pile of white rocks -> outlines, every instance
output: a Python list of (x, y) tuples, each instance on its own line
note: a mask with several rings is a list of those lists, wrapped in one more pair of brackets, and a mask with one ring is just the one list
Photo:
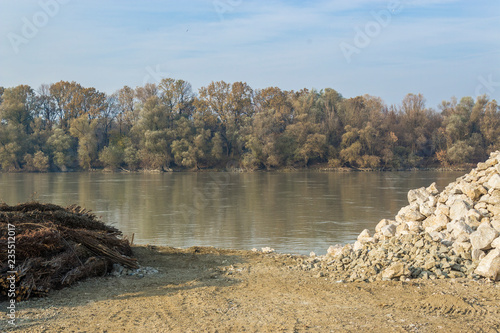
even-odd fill
[(421, 188), (409, 191), (408, 196), (409, 205), (400, 209), (394, 220), (383, 219), (377, 224), (373, 236), (367, 228), (359, 235), (354, 245), (336, 246), (329, 247), (327, 256), (307, 258), (302, 264), (304, 269), (318, 270), (320, 276), (329, 275), (340, 275), (342, 279), (349, 281), (366, 281), (415, 278), (434, 279), (466, 277), (478, 278), (483, 277), (495, 281), (500, 279), (500, 150), (491, 154), (488, 160), (447, 186), (441, 193), (436, 189), (435, 182), (426, 188)]
[(114, 262), (112, 270), (109, 274), (116, 277), (123, 276), (135, 276), (141, 278), (147, 275), (156, 274), (159, 272), (156, 268), (152, 267), (140, 267), (136, 269), (127, 268), (120, 264)]

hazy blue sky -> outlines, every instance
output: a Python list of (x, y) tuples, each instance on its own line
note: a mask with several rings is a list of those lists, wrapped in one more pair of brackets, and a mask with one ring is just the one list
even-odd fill
[(422, 93), (428, 101), (427, 106), (436, 108), (440, 100), (486, 93), (500, 101), (500, 1), (409, 0), (405, 1), (354, 0), (306, 1), (195, 0), (183, 1), (121, 1), (69, 0), (11, 1), (0, 0), (0, 85), (9, 87), (25, 83), (37, 89), (40, 84), (68, 80), (111, 93), (125, 85), (134, 87), (166, 76), (190, 81), (195, 91), (213, 81), (245, 81), (254, 89), (277, 86), (283, 89), (334, 88), (346, 97), (368, 94), (381, 97), (387, 104), (399, 104), (407, 93)]

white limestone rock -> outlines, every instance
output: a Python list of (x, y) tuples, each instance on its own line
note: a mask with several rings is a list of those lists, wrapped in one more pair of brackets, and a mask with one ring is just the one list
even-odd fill
[(386, 226), (390, 224), (395, 224), (395, 221), (394, 221), (387, 219), (381, 219), (377, 225), (376, 224), (375, 231), (376, 233), (380, 233), (382, 228), (382, 227)]
[(438, 193), (439, 195), (439, 192), (436, 186), (436, 183), (434, 182), (426, 188), (426, 191), (430, 193), (433, 196), (437, 195)]
[(450, 213), (450, 208), (444, 204), (442, 203), (438, 203), (435, 210), (434, 214), (438, 215), (443, 214), (441, 215), (445, 215), (449, 217)]
[(275, 251), (275, 249), (268, 247), (264, 247), (261, 249), (263, 253), (269, 254), (270, 253), (274, 253)]
[(462, 200), (458, 199), (460, 200), (455, 200), (451, 206), (450, 207), (450, 218), (453, 220), (457, 220), (466, 217), (467, 215), (468, 210), (471, 208), (470, 204), (465, 201), (466, 200)]
[(476, 268), (475, 273), (484, 277), (489, 278), (495, 281), (500, 280), (500, 249), (494, 249), (488, 253), (479, 263), (478, 267)]
[(500, 235), (497, 231), (488, 224), (481, 224), (476, 231), (470, 234), (470, 240), (473, 248), (481, 250), (487, 250), (491, 248), (491, 243)]
[(400, 223), (410, 221), (421, 221), (425, 219), (426, 217), (422, 214), (420, 213), (419, 209), (419, 205), (415, 203), (412, 203), (411, 205), (401, 208), (396, 217), (396, 221)]
[(432, 207), (429, 202), (430, 201), (427, 201), (419, 206), (419, 212), (423, 215), (427, 217), (431, 216), (434, 212), (435, 211), (435, 207)]
[(390, 225), (385, 225), (385, 226), (381, 228), (380, 232), (383, 236), (388, 237), (392, 237), (396, 234), (397, 226), (394, 224), (388, 224)]
[(459, 220), (456, 220), (449, 223), (448, 223), (447, 227), (447, 231), (454, 239), (458, 238), (462, 233), (471, 234), (473, 231), (471, 227), (465, 223), (463, 219)]
[(430, 195), (430, 194), (423, 186), (422, 188), (411, 190), (409, 191), (407, 197), (408, 197), (408, 201), (411, 205), (414, 201), (415, 202), (420, 205), (421, 204), (427, 201)]
[(481, 221), (483, 217), (481, 213), (476, 209), (470, 209), (467, 213), (466, 219), (466, 223), (473, 227), (478, 227), (481, 223)]
[(500, 247), (500, 237), (498, 237), (491, 243), (491, 247), (494, 248), (495, 248), (499, 249)]
[(493, 189), (496, 190), (500, 190), (500, 174), (496, 173), (488, 180), (487, 186), (489, 190)]
[(337, 257), (342, 254), (342, 251), (343, 247), (341, 244), (337, 244), (329, 247), (327, 251), (327, 255), (334, 257)]
[(488, 215), (495, 217), (500, 217), (500, 205), (487, 205)]
[(483, 259), (485, 256), (486, 255), (484, 251), (477, 249), (473, 249), (471, 252), (471, 256), (473, 261), (477, 261)]
[(408, 276), (410, 273), (408, 268), (404, 263), (400, 262), (397, 262), (393, 263), (387, 268), (382, 272), (382, 278), (386, 279), (390, 279), (397, 278), (403, 276)]
[(493, 193), (487, 195), (487, 204), (492, 205), (500, 205), (500, 190), (495, 190), (491, 192)]
[(480, 185), (468, 183), (465, 183), (460, 186), (462, 192), (473, 201), (477, 201), (481, 195), (487, 193), (483, 190), (481, 190)]
[(430, 233), (434, 231), (440, 231), (446, 229), (447, 223), (448, 225), (449, 220), (447, 216), (443, 214), (437, 214), (439, 215), (434, 215), (424, 220), (422, 225), (424, 229), (427, 233)]
[(492, 219), (490, 225), (498, 232), (500, 232), (500, 217)]
[(362, 242), (358, 240), (358, 241), (355, 242), (353, 246), (353, 251), (357, 251), (362, 249), (364, 245), (364, 243), (362, 243)]
[(376, 241), (375, 240), (370, 234), (370, 233), (368, 229), (364, 229), (357, 238), (357, 241), (363, 244), (365, 243), (372, 242), (372, 243)]

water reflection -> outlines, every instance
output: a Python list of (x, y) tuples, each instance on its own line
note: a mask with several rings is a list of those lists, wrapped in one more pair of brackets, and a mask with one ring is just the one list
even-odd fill
[(51, 174), (0, 174), (0, 200), (12, 204), (36, 198), (41, 201), (65, 205), (76, 203), (92, 210), (106, 222), (119, 228), (126, 234), (135, 234), (135, 242), (184, 247), (195, 245), (250, 249), (256, 247), (270, 246), (281, 252), (300, 253), (305, 254), (313, 251), (323, 255), (330, 244), (354, 241), (359, 232), (365, 228), (372, 229), (381, 218), (392, 218), (406, 202), (406, 194), (409, 189), (428, 185), (435, 180), (440, 190), (462, 173), (423, 171), (418, 172), (323, 173), (307, 172), (285, 173), (214, 173), (120, 174), (83, 173)]

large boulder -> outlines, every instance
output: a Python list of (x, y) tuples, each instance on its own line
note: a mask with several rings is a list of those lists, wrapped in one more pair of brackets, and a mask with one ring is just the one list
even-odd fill
[(495, 281), (500, 280), (500, 249), (494, 249), (487, 254), (479, 263), (478, 267), (476, 268), (475, 273), (484, 277), (489, 278)]
[(491, 247), (494, 248), (500, 249), (500, 237), (498, 237), (491, 243)]
[(461, 235), (464, 234), (471, 234), (473, 231), (471, 227), (463, 221), (465, 220), (463, 219), (459, 219), (461, 220), (456, 220), (451, 222), (447, 224), (447, 231), (452, 237), (456, 239), (457, 238)]
[(499, 233), (487, 223), (480, 225), (476, 231), (470, 234), (470, 241), (474, 249), (487, 250), (491, 248), (491, 243), (498, 237)]
[(437, 214), (439, 215), (434, 215), (428, 218), (423, 221), (423, 227), (427, 233), (430, 233), (434, 231), (440, 231), (446, 229), (446, 227), (449, 221), (449, 219), (446, 215), (442, 214)]
[(465, 183), (461, 185), (461, 192), (468, 196), (467, 197), (473, 201), (475, 201), (482, 195), (487, 193), (487, 191), (482, 185), (467, 183)]
[(400, 223), (411, 221), (421, 221), (425, 219), (426, 218), (419, 210), (419, 205), (414, 202), (408, 206), (401, 208), (396, 217), (396, 221)]
[(491, 219), (491, 223), (490, 223), (493, 228), (498, 232), (500, 232), (500, 217), (492, 220)]
[(471, 207), (470, 207), (469, 203), (464, 200), (459, 199), (454, 201), (452, 205), (450, 207), (450, 218), (453, 220), (457, 220), (466, 216), (468, 211)]
[(490, 178), (487, 184), (487, 185), (490, 191), (492, 189), (495, 190), (500, 190), (500, 174), (498, 173), (496, 173)]

